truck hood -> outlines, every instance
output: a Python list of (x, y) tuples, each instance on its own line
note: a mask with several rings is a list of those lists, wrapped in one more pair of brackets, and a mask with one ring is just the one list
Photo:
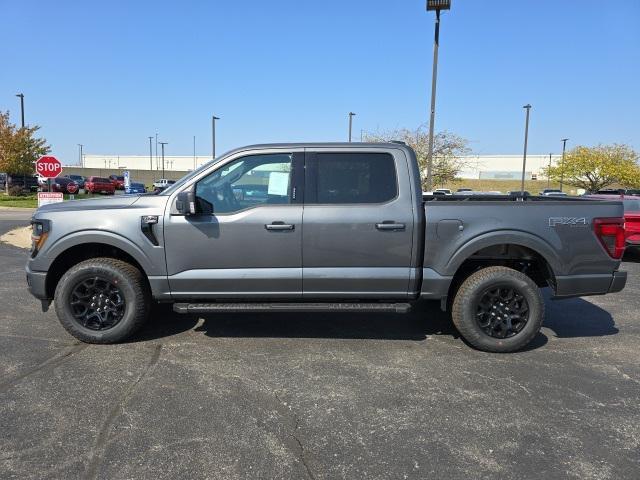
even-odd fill
[(37, 209), (36, 213), (44, 213), (66, 211), (109, 210), (126, 208), (132, 205), (140, 199), (140, 195), (123, 195), (119, 196), (91, 199), (71, 200), (53, 204), (45, 205)]

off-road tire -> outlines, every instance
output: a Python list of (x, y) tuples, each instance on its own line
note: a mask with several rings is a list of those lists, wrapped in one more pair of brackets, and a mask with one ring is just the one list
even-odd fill
[[(55, 292), (54, 300), (55, 310), (59, 320), (64, 328), (73, 336), (85, 343), (108, 344), (121, 342), (129, 338), (141, 328), (147, 319), (150, 307), (150, 293), (142, 273), (137, 268), (126, 262), (111, 258), (93, 258), (79, 263), (67, 271), (58, 282)], [(106, 278), (117, 284), (125, 300), (124, 313), (120, 321), (108, 330), (94, 330), (85, 327), (74, 318), (70, 304), (71, 294), (76, 285), (83, 280), (94, 276), (98, 276)]]
[[(481, 269), (472, 274), (464, 281), (456, 292), (452, 307), (452, 319), (455, 326), (461, 335), (469, 344), (482, 351), (502, 353), (517, 351), (529, 344), (536, 336), (540, 330), (544, 319), (544, 301), (539, 288), (531, 278), (516, 270), (507, 267), (495, 266)], [(495, 338), (484, 332), (476, 319), (478, 305), (482, 296), (489, 288), (503, 286), (517, 290), (527, 301), (529, 309), (529, 317), (523, 328), (512, 337), (504, 338)]]

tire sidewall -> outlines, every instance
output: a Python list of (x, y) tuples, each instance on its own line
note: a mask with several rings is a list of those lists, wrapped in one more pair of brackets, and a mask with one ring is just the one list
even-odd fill
[[(137, 293), (129, 278), (116, 268), (105, 265), (78, 265), (67, 272), (59, 282), (55, 297), (56, 312), (64, 327), (76, 335), (98, 342), (107, 342), (119, 339), (129, 331), (131, 325), (135, 320), (137, 312), (136, 303), (138, 299)], [(75, 287), (81, 282), (96, 276), (100, 277), (111, 282), (119, 288), (125, 300), (125, 310), (122, 318), (113, 328), (102, 331), (93, 330), (85, 327), (75, 319), (70, 304), (70, 297)]]

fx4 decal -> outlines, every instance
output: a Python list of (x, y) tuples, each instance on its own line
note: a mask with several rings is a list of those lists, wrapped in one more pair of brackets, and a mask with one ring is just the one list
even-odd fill
[(587, 226), (588, 224), (586, 217), (550, 217), (548, 220), (550, 227), (555, 227), (559, 225), (580, 226)]

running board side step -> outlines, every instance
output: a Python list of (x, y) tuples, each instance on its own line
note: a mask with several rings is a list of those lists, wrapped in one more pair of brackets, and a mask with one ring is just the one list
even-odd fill
[(299, 303), (174, 303), (173, 310), (178, 313), (210, 313), (233, 312), (327, 312), (331, 311), (344, 312), (349, 311), (358, 313), (361, 312), (382, 312), (405, 313), (411, 311), (411, 304), (407, 303), (351, 303), (347, 302), (343, 303), (304, 303)]

